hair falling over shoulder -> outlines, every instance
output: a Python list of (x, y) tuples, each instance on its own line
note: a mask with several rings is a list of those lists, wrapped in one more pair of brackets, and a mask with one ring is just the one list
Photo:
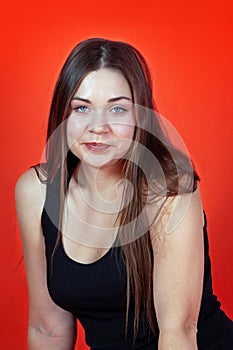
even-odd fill
[[(148, 193), (152, 194), (153, 200), (175, 196), (184, 193), (192, 193), (195, 189), (199, 178), (189, 157), (174, 147), (164, 131), (159, 120), (158, 112), (153, 100), (151, 76), (146, 61), (138, 50), (126, 43), (98, 38), (93, 38), (81, 42), (72, 50), (65, 63), (58, 78), (55, 88), (50, 111), (47, 134), (46, 157), (46, 164), (42, 164), (35, 167), (41, 180), (51, 183), (59, 172), (61, 200), (60, 217), (62, 213), (64, 201), (70, 178), (79, 161), (68, 148), (66, 137), (66, 120), (70, 113), (70, 102), (72, 97), (84, 78), (91, 72), (103, 68), (107, 68), (119, 71), (124, 75), (130, 87), (133, 99), (137, 121), (134, 136), (134, 148), (127, 159), (125, 159), (122, 171), (122, 177), (128, 180), (133, 187), (133, 196), (130, 202), (119, 212), (118, 219), (120, 225), (118, 237), (121, 247), (122, 255), (125, 261), (127, 273), (126, 331), (127, 335), (127, 330), (130, 299), (133, 295), (135, 308), (134, 319), (134, 340), (136, 340), (139, 322), (141, 315), (146, 313), (149, 324), (153, 333), (157, 332), (156, 318), (153, 303), (153, 252), (150, 234), (150, 226), (144, 213), (144, 209), (146, 205)], [(127, 188), (125, 188), (123, 201), (127, 202)], [(156, 167), (151, 163), (151, 155), (156, 159)], [(58, 229), (57, 245), (60, 239), (61, 234)]]

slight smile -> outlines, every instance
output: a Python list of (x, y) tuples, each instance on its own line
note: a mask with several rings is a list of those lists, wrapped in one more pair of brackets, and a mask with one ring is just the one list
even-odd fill
[(87, 142), (89, 143), (84, 143), (85, 147), (89, 150), (93, 151), (98, 152), (104, 151), (110, 148), (112, 146), (109, 144), (93, 142)]

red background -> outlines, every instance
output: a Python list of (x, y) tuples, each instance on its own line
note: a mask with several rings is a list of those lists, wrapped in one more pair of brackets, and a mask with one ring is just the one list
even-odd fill
[[(208, 217), (210, 246), (212, 261), (214, 289), (222, 302), (223, 309), (233, 318), (233, 301), (232, 297), (233, 279), (232, 249), (233, 239), (232, 202), (233, 197), (232, 178), (233, 98), (232, 90), (233, 72), (232, 1), (205, 1), (167, 0), (159, 1), (112, 0), (60, 1), (44, 0), (36, 2), (23, 0), (2, 2), (0, 12), (1, 53), (0, 60), (1, 100), (0, 108), (1, 124), (1, 179), (0, 183), (1, 209), (1, 288), (0, 349), (26, 349), (27, 297), (26, 283), (23, 263), (16, 268), (22, 254), (19, 234), (16, 222), (14, 199), (14, 189), (15, 183), (20, 174), (31, 165), (39, 161), (45, 138), (46, 123), (54, 84), (65, 58), (76, 43), (88, 37), (105, 37), (129, 42), (138, 48), (148, 60), (154, 77), (155, 97), (161, 113), (173, 123), (183, 137), (202, 178), (201, 187), (204, 205)], [(84, 349), (83, 331), (80, 330), (77, 349)]]

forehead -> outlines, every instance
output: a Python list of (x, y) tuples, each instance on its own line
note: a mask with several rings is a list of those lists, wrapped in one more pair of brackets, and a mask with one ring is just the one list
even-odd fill
[(132, 98), (131, 93), (130, 87), (126, 79), (122, 73), (118, 71), (105, 68), (99, 70), (90, 72), (83, 80), (73, 96), (76, 97), (80, 97), (85, 98), (94, 102), (99, 102), (97, 103), (105, 102), (112, 97), (123, 96), (130, 98)]

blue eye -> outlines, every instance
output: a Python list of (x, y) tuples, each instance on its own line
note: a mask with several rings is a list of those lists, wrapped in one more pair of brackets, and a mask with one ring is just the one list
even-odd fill
[(112, 108), (114, 109), (112, 109), (114, 113), (121, 113), (127, 111), (125, 108), (118, 106), (114, 107)]
[(73, 108), (76, 112), (84, 113), (88, 111), (90, 109), (88, 107), (84, 105), (79, 105), (81, 106), (77, 106)]

